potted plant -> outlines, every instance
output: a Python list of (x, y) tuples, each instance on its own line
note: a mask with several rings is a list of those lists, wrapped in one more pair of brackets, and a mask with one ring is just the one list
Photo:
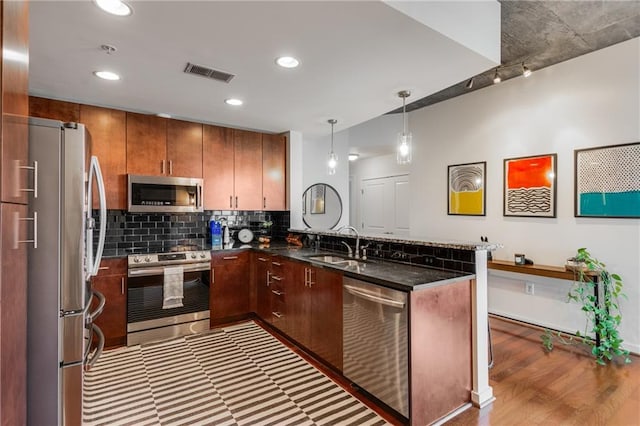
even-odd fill
[[(560, 332), (547, 329), (541, 337), (543, 346), (550, 352), (553, 348), (553, 340), (557, 339), (564, 344), (582, 343), (588, 345), (598, 364), (603, 365), (619, 356), (624, 357), (624, 363), (630, 363), (629, 352), (621, 347), (623, 340), (619, 335), (618, 328), (622, 319), (618, 299), (627, 296), (622, 292), (623, 288), (622, 278), (618, 275), (607, 270), (606, 265), (595, 258), (584, 248), (580, 248), (572, 262), (576, 278), (573, 285), (568, 294), (568, 298), (581, 304), (581, 310), (585, 313), (586, 323), (584, 332), (577, 331), (574, 336), (566, 338), (562, 336)], [(588, 332), (597, 337), (594, 339), (589, 337)]]

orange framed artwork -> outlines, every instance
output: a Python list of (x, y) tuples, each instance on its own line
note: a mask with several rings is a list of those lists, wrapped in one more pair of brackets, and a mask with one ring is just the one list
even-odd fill
[(486, 184), (485, 180), (486, 170), (486, 162), (478, 162), (476, 163), (471, 163), (448, 166), (448, 215), (457, 215), (484, 216), (486, 211)]
[(557, 154), (546, 154), (544, 155), (506, 159), (504, 161), (504, 216), (535, 217), (545, 217), (552, 218), (556, 217), (556, 172)]

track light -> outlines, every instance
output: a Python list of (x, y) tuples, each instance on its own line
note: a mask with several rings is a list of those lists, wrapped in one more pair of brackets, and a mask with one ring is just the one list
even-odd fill
[(469, 79), (465, 86), (467, 90), (468, 89), (471, 89), (473, 86), (474, 82), (474, 78), (473, 77)]
[(494, 74), (493, 83), (496, 84), (497, 84), (501, 82), (501, 78), (498, 72), (498, 68), (497, 67)]
[(532, 72), (523, 62), (522, 65), (522, 73), (525, 78), (530, 76), (532, 73)]

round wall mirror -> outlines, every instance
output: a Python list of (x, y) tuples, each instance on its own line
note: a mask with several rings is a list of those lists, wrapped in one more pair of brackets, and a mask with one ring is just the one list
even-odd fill
[(331, 186), (327, 184), (319, 183), (313, 185), (306, 189), (303, 195), (303, 221), (306, 226), (315, 229), (332, 229), (338, 224), (342, 214), (342, 201), (337, 191)]

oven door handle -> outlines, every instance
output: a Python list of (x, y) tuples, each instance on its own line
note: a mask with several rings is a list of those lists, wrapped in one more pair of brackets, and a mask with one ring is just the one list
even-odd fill
[[(128, 270), (128, 277), (147, 276), (151, 276), (164, 275), (164, 267), (158, 266), (159, 267), (141, 268), (133, 268)], [(202, 263), (183, 265), (182, 267), (184, 272), (206, 271), (211, 269), (211, 266), (209, 262)]]

